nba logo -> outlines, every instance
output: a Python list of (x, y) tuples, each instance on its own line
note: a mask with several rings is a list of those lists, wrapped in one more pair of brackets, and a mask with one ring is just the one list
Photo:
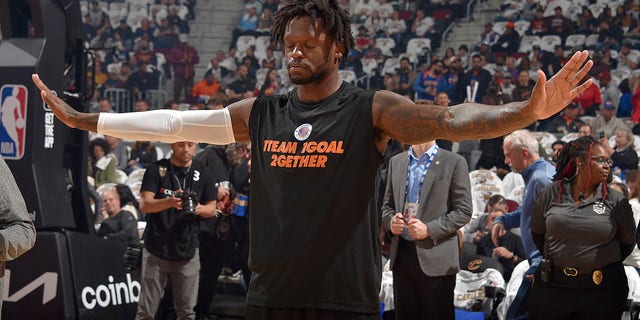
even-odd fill
[(6, 159), (12, 159), (16, 160), (20, 159), (24, 156), (26, 140), (25, 141), (26, 127), (27, 97), (27, 88), (22, 85), (4, 85), (0, 90), (0, 113), (1, 117), (0, 128), (0, 154)]

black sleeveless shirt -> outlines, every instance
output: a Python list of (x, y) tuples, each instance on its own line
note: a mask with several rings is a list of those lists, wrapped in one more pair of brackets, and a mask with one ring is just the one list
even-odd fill
[(379, 224), (374, 201), (376, 171), (382, 158), (375, 145), (372, 111), (373, 91), (365, 91), (344, 82), (337, 92), (319, 103), (307, 104), (300, 101), (295, 90), (284, 96), (259, 97), (253, 105), (249, 125), (253, 152), (252, 157), (250, 216), (251, 242), (249, 266), (253, 272), (247, 300), (248, 304), (279, 308), (308, 308), (327, 309), (366, 313), (378, 313), (381, 270), (380, 246), (378, 242)]

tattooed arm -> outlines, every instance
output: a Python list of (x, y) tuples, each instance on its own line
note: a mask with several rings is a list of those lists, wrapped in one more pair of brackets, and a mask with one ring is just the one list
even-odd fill
[(56, 95), (52, 94), (48, 87), (42, 82), (38, 75), (32, 75), (32, 79), (34, 83), (41, 91), (41, 96), (44, 102), (45, 102), (49, 105), (56, 116), (59, 119), (70, 127), (85, 130), (97, 132), (97, 126), (99, 114), (97, 113), (83, 113), (74, 109), (59, 98)]
[(389, 137), (408, 144), (415, 144), (439, 138), (457, 141), (469, 139), (482, 139), (500, 136), (524, 127), (540, 119), (545, 119), (562, 110), (567, 104), (591, 85), (592, 79), (580, 84), (580, 81), (593, 65), (593, 61), (588, 61), (588, 51), (580, 51), (575, 53), (563, 68), (547, 82), (543, 71), (538, 71), (538, 80), (529, 100), (498, 106), (491, 106), (473, 103), (469, 103), (448, 107), (414, 104), (411, 100), (389, 91), (377, 91), (373, 103), (373, 120), (377, 133), (377, 145), (379, 150), (384, 150)]

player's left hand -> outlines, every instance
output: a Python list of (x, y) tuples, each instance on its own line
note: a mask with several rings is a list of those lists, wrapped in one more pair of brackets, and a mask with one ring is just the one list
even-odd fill
[(582, 83), (580, 82), (587, 74), (593, 66), (593, 61), (589, 60), (589, 51), (585, 50), (581, 51), (577, 51), (571, 58), (552, 78), (547, 81), (544, 71), (538, 70), (538, 80), (533, 90), (530, 98), (528, 107), (537, 119), (546, 119), (560, 111), (572, 101), (576, 97), (587, 89), (593, 82), (592, 78)]

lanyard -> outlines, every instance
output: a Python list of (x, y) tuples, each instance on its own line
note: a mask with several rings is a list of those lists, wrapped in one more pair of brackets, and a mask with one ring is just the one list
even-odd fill
[(182, 184), (180, 182), (179, 178), (177, 177), (175, 168), (172, 163), (171, 165), (173, 170), (172, 171), (173, 177), (175, 180), (178, 186), (178, 190), (188, 191), (186, 190), (187, 184), (187, 178), (189, 175), (189, 173), (191, 165), (188, 166), (190, 167), (187, 167), (184, 173)]
[[(435, 144), (434, 150), (427, 160), (425, 164), (425, 168), (421, 176), (419, 181), (420, 181), (418, 189), (418, 194), (416, 200), (416, 204), (418, 203), (421, 196), (424, 180), (425, 176), (431, 165), (434, 159), (437, 154), (439, 147)], [(409, 156), (409, 161), (408, 165), (406, 182), (405, 197), (405, 202), (408, 201), (408, 196), (410, 183), (411, 167), (411, 157), (412, 157), (411, 153), (411, 149), (408, 154)], [(419, 161), (418, 163), (417, 165), (419, 165)]]

